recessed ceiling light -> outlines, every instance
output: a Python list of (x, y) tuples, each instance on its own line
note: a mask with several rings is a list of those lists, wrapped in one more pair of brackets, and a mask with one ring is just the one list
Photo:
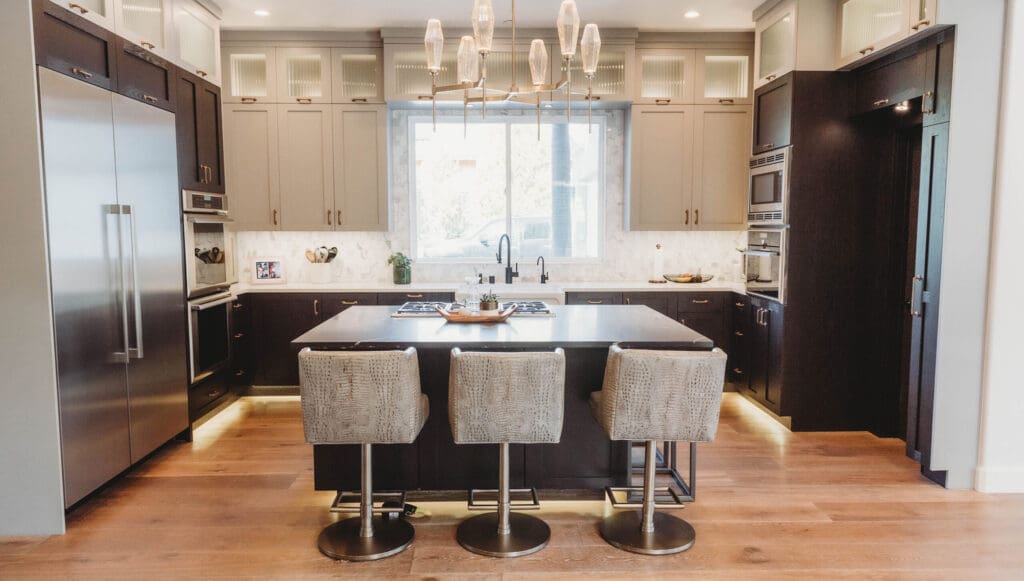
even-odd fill
[(684, 13), (684, 17), (688, 19), (694, 19), (699, 17), (701, 13), (695, 10), (689, 10)]
[(254, 10), (254, 15), (261, 17), (266, 17), (270, 15), (270, 12), (266, 10)]

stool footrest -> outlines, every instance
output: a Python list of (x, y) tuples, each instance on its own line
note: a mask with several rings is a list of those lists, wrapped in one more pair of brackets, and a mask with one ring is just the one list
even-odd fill
[[(372, 494), (374, 506), (373, 511), (376, 514), (402, 513), (405, 511), (406, 497), (406, 491), (392, 492), (380, 492), (374, 491)], [(330, 508), (330, 512), (339, 513), (360, 513), (361, 495), (359, 491), (351, 492), (338, 491), (334, 500)], [(379, 503), (382, 504), (388, 501), (398, 502), (399, 506), (395, 508), (379, 506), (375, 506)]]
[[(628, 497), (629, 493), (636, 492), (643, 493), (643, 487), (605, 487), (605, 494), (612, 505), (613, 509), (621, 509), (642, 508), (644, 503), (628, 502), (621, 502), (616, 499), (615, 492), (626, 492)], [(663, 495), (672, 497), (672, 502), (654, 503), (655, 508), (670, 509), (680, 509), (685, 508), (685, 503), (671, 487), (659, 487), (655, 489), (655, 496)]]
[[(535, 488), (528, 488), (524, 489), (509, 489), (511, 510), (536, 510), (540, 509), (539, 497)], [(469, 489), (468, 494), (467, 509), (473, 511), (490, 511), (497, 510), (499, 503), (497, 499), (493, 500), (481, 501), (477, 500), (476, 496), (481, 493), (493, 494), (497, 496), (500, 490), (492, 489)], [(530, 497), (530, 501), (520, 500), (512, 500), (510, 495), (529, 493)]]

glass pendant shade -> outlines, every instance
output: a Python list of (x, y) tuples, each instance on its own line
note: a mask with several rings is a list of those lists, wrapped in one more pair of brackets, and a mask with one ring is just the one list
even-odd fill
[(561, 53), (564, 58), (572, 58), (575, 54), (579, 35), (580, 19), (577, 6), (574, 0), (563, 0), (559, 12), (556, 23), (557, 27), (560, 45)]
[(595, 75), (598, 63), (601, 45), (601, 40), (598, 28), (596, 24), (591, 23), (586, 25), (582, 37), (580, 48), (582, 55), (582, 66), (584, 74), (589, 77)]
[(549, 61), (549, 56), (543, 39), (534, 39), (531, 43), (529, 54), (529, 65), (532, 81), (534, 85), (540, 85), (544, 84), (546, 80)]
[(491, 0), (475, 0), (472, 12), (472, 21), (477, 50), (484, 54), (489, 53), (491, 49), (495, 24), (495, 15)]
[(476, 43), (473, 36), (462, 36), (457, 54), (457, 72), (460, 83), (476, 82), (479, 72), (479, 55)]
[(440, 72), (442, 59), (442, 55), (444, 40), (441, 23), (438, 19), (428, 19), (424, 41), (427, 69), (432, 73), (436, 73)]

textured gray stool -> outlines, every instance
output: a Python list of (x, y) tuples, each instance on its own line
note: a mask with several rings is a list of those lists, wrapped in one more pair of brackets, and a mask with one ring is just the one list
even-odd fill
[(302, 350), (298, 355), (304, 432), (307, 442), (314, 444), (360, 444), (362, 449), (361, 488), (358, 508), (339, 508), (340, 493), (332, 508), (332, 512), (358, 512), (360, 517), (343, 519), (328, 526), (320, 533), (318, 544), (320, 551), (331, 558), (355, 561), (375, 560), (399, 553), (412, 543), (414, 532), (412, 525), (403, 519), (374, 517), (374, 513), (399, 513), (403, 508), (374, 508), (371, 444), (397, 444), (412, 443), (421, 431), (429, 412), (428, 398), (420, 390), (417, 350), (410, 348), (404, 351), (320, 351)]
[[(672, 554), (691, 548), (695, 539), (695, 531), (689, 523), (668, 514), (656, 512), (656, 508), (681, 508), (681, 502), (664, 505), (655, 503), (656, 441), (710, 441), (714, 439), (718, 424), (727, 355), (719, 349), (708, 352), (690, 351), (624, 350), (614, 344), (610, 349), (602, 391), (592, 393), (591, 404), (594, 415), (612, 440), (646, 441), (643, 494), (640, 511), (632, 510), (617, 513), (604, 519), (600, 526), (600, 533), (607, 542), (623, 550), (650, 555)], [(616, 502), (613, 488), (605, 490), (615, 508), (639, 508), (634, 504)]]
[(558, 443), (561, 435), (564, 411), (565, 358), (562, 348), (551, 352), (463, 352), (457, 348), (452, 350), (449, 389), (449, 420), (455, 444), (499, 444), (499, 486), (497, 492), (497, 502), (492, 504), (476, 503), (474, 491), (470, 491), (469, 510), (498, 510), (466, 519), (458, 526), (457, 539), (461, 546), (474, 553), (495, 557), (517, 557), (537, 552), (548, 544), (551, 530), (544, 521), (534, 516), (515, 513), (511, 509), (539, 509), (536, 491), (530, 488), (532, 503), (512, 504), (509, 483), (509, 444)]

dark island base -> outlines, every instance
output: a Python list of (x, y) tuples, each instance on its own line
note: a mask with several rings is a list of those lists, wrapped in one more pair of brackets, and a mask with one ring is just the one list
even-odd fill
[[(629, 459), (627, 442), (611, 442), (593, 417), (589, 405), (590, 393), (601, 388), (608, 350), (604, 348), (566, 348), (565, 412), (562, 436), (560, 444), (514, 445), (510, 446), (511, 482), (512, 488), (526, 488), (576, 490), (599, 490), (606, 486), (627, 486), (629, 477)], [(448, 411), (449, 349), (421, 349), (419, 353), (421, 388), (430, 398), (430, 415), (417, 441), (407, 445), (374, 445), (373, 450), (373, 485), (376, 490), (438, 491), (464, 491), (470, 488), (491, 489), (498, 487), (498, 445), (455, 445), (449, 428)], [(316, 490), (357, 490), (360, 486), (360, 452), (358, 446), (316, 445), (314, 449), (314, 475)]]

